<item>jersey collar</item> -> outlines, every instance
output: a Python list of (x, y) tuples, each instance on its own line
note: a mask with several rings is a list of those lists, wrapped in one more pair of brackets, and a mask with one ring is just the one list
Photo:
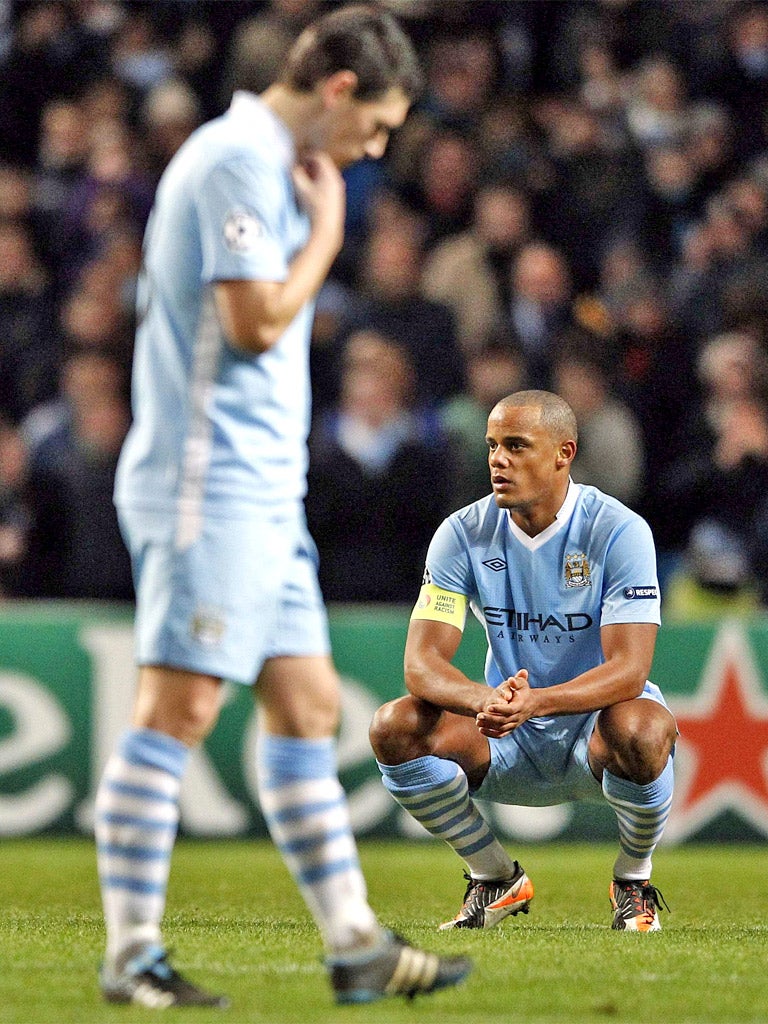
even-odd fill
[(522, 530), (514, 521), (511, 515), (511, 510), (506, 510), (508, 523), (513, 536), (524, 546), (531, 550), (536, 550), (562, 529), (571, 517), (582, 488), (569, 477), (569, 484), (564, 501), (556, 515), (553, 523), (535, 537), (531, 537)]
[(247, 125), (248, 129), (259, 133), (263, 136), (268, 135), (283, 163), (290, 167), (295, 161), (295, 148), (292, 136), (284, 123), (256, 94), (241, 90), (234, 92), (228, 114)]

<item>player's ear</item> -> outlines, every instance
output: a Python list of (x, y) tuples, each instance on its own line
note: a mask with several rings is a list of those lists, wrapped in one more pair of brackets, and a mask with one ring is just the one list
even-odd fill
[(576, 454), (577, 446), (575, 440), (569, 440), (562, 443), (559, 448), (556, 462), (559, 469), (569, 465), (573, 460)]
[(358, 85), (358, 75), (350, 70), (342, 69), (332, 74), (322, 82), (321, 91), (325, 105), (329, 108), (335, 108), (340, 102), (353, 98)]

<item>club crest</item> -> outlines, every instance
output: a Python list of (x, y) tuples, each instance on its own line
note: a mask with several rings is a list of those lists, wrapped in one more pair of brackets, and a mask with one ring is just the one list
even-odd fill
[(591, 573), (588, 561), (585, 554), (582, 551), (577, 553), (569, 553), (565, 555), (564, 574), (565, 586), (568, 588), (574, 588), (591, 586)]

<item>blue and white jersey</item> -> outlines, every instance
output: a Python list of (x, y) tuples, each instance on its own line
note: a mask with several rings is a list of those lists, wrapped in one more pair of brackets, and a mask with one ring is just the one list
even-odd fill
[(227, 113), (196, 130), (172, 159), (160, 181), (144, 244), (144, 266), (139, 292), (139, 317), (133, 371), (133, 423), (121, 454), (114, 498), (121, 507), (167, 511), (177, 515), (180, 535), (195, 538), (202, 516), (239, 516), (260, 512), (270, 514), (295, 505), (304, 497), (310, 417), (309, 348), (313, 303), (305, 305), (271, 351), (252, 356), (227, 343), (215, 313), (213, 287), (216, 281), (239, 279), (285, 281), (291, 259), (306, 243), (311, 225), (297, 205), (292, 179), (293, 141), (284, 125), (256, 95), (237, 92)]
[(571, 483), (555, 523), (532, 539), (516, 526), (508, 511), (499, 508), (491, 495), (452, 514), (439, 526), (428, 549), (426, 581), (440, 590), (464, 595), (487, 633), (489, 648), (486, 664), (486, 682), (494, 687), (523, 668), (527, 668), (531, 687), (545, 687), (565, 682), (603, 662), (599, 628), (612, 623), (660, 623), (660, 605), (654, 542), (647, 523), (627, 507), (593, 487)]

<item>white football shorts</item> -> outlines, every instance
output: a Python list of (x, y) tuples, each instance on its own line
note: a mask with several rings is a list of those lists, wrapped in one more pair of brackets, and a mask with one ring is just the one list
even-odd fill
[[(588, 714), (529, 720), (504, 738), (489, 738), (491, 762), (483, 782), (472, 794), (478, 798), (498, 803), (525, 806), (549, 806), (577, 800), (602, 800), (602, 788), (590, 769), (588, 761), (588, 746), (599, 711)], [(640, 696), (667, 706), (659, 688), (649, 680)]]
[(118, 512), (122, 532), (131, 556), (136, 593), (135, 645), (137, 663), (181, 668), (245, 684), (254, 683), (266, 659), (278, 656), (316, 656), (330, 653), (327, 615), (317, 579), (317, 551), (301, 512), (287, 518), (204, 518), (197, 539), (182, 548), (176, 543), (174, 518), (165, 514), (121, 508)]

